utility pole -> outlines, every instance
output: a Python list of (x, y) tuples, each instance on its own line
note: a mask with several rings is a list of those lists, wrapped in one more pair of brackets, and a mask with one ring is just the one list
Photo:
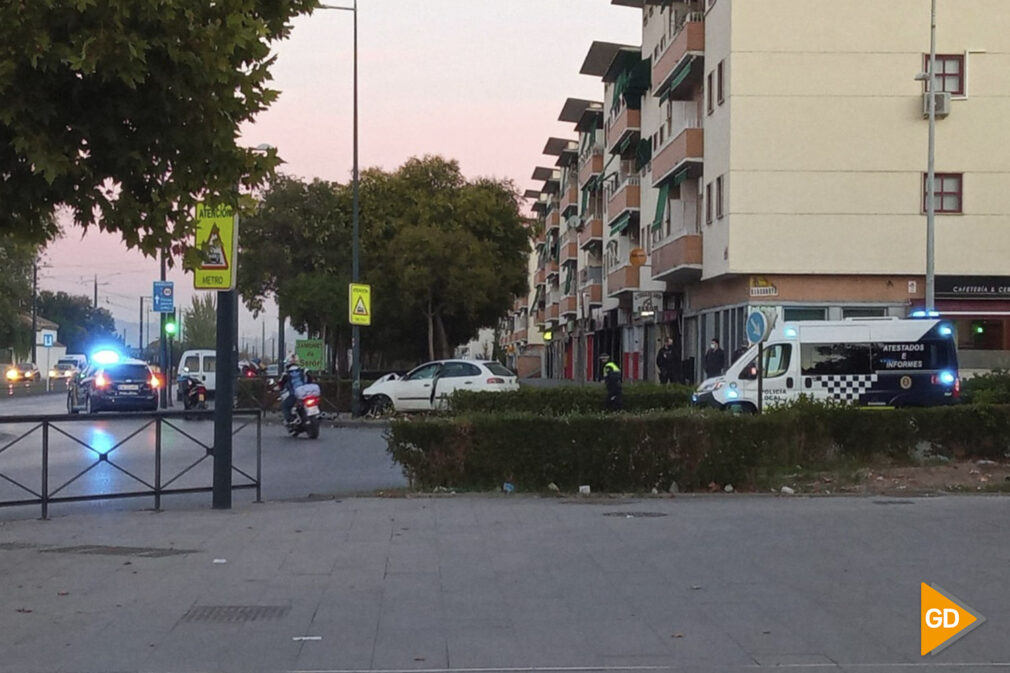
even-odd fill
[(277, 360), (279, 367), (279, 372), (282, 373), (286, 357), (285, 350), (285, 326), (286, 320), (282, 312), (280, 314), (280, 306), (278, 302), (279, 317), (278, 322), (277, 351)]
[(93, 303), (93, 308), (96, 309), (98, 308), (98, 292), (97, 273), (94, 276), (94, 287), (93, 294), (94, 292)]
[[(168, 384), (170, 377), (170, 359), (168, 349), (168, 337), (166, 329), (166, 325), (168, 320), (168, 314), (161, 312), (160, 317), (159, 347), (160, 353), (160, 368), (165, 380), (160, 390), (160, 404), (163, 409), (168, 407), (169, 396), (168, 393)], [(166, 255), (163, 249), (160, 255), (160, 281), (166, 281)]]
[(31, 362), (37, 363), (37, 339), (38, 330), (37, 326), (38, 298), (38, 262), (37, 257), (33, 260), (33, 279), (32, 302), (32, 324), (31, 347)]
[(926, 283), (925, 294), (925, 308), (927, 317), (931, 316), (935, 308), (935, 144), (936, 114), (936, 0), (932, 0), (931, 9), (930, 48), (928, 80), (928, 113), (929, 119), (928, 142), (927, 197)]

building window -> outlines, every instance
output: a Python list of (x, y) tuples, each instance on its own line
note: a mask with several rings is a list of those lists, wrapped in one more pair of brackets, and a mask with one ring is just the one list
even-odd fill
[(798, 321), (821, 320), (826, 320), (827, 312), (827, 308), (791, 307), (787, 307), (783, 309), (783, 317), (784, 321)]
[(706, 186), (705, 201), (706, 223), (711, 224), (713, 220), (712, 191), (712, 184), (710, 183)]
[[(965, 55), (947, 54), (936, 54), (936, 69), (937, 91), (949, 93), (954, 96), (965, 96)], [(929, 73), (929, 56), (927, 53), (924, 57), (924, 71)]]
[(883, 307), (843, 307), (842, 312), (843, 319), (848, 318), (885, 317), (887, 314), (887, 309)]
[[(934, 207), (936, 213), (947, 214), (958, 214), (963, 212), (963, 173), (936, 173), (934, 184)], [(928, 176), (924, 175), (923, 184), (923, 213), (928, 209)]]
[(721, 105), (724, 103), (724, 61), (720, 61), (717, 67), (717, 96), (718, 104)]
[(713, 72), (710, 72), (707, 77), (707, 111), (710, 116), (714, 110), (714, 99)]
[(724, 202), (723, 175), (716, 178), (715, 189), (716, 194), (715, 201), (716, 216), (718, 219), (722, 219), (724, 215)]

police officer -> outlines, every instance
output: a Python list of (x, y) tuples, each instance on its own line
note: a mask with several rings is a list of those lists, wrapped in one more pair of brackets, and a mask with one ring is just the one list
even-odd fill
[(618, 411), (623, 408), (621, 371), (617, 364), (611, 361), (607, 361), (603, 368), (606, 391), (606, 395), (605, 406), (608, 411)]

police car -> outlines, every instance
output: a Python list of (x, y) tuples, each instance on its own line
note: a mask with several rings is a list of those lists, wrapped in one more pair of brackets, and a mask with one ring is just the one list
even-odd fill
[(67, 410), (72, 415), (83, 411), (89, 414), (107, 410), (137, 410), (152, 411), (157, 410), (161, 381), (144, 361), (121, 357), (116, 351), (101, 351), (93, 355), (90, 366), (71, 379), (68, 385)]
[[(787, 322), (772, 329), (763, 347), (762, 403), (769, 406), (797, 400), (803, 395), (822, 401), (832, 401), (863, 406), (923, 406), (953, 404), (959, 399), (960, 385), (953, 325), (941, 320), (906, 320), (895, 318)], [(744, 412), (756, 412), (758, 397), (758, 345), (753, 345), (729, 367), (724, 375), (705, 380), (693, 396), (694, 404)]]

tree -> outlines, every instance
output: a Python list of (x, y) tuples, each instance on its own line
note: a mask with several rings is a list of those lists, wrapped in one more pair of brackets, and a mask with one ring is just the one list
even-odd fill
[(58, 340), (66, 346), (68, 353), (86, 353), (98, 344), (120, 340), (113, 317), (106, 309), (93, 307), (91, 299), (86, 296), (72, 295), (62, 292), (41, 291), (38, 298), (38, 314), (59, 325), (58, 332)]
[(0, 347), (13, 350), (17, 354), (30, 350), (32, 337), (30, 319), (26, 324), (25, 316), (30, 316), (31, 311), (33, 266), (37, 252), (36, 247), (21, 242), (8, 235), (2, 235), (0, 239), (0, 269), (4, 269), (0, 276)]
[(212, 293), (207, 293), (203, 295), (197, 294), (192, 298), (191, 306), (183, 311), (183, 349), (212, 349), (216, 347), (217, 321), (216, 295)]
[(53, 238), (58, 230), (51, 217), (54, 207), (68, 206), (78, 224), (120, 233), (127, 245), (152, 253), (182, 239), (191, 231), (190, 212), (201, 197), (235, 202), (235, 183), (259, 184), (278, 162), (275, 152), (263, 156), (237, 146), (240, 127), (273, 102), (278, 93), (266, 87), (274, 59), (270, 46), (290, 33), (292, 19), (315, 8), (317, 0), (225, 0), (211, 3), (186, 0), (85, 0), (61, 2), (41, 1), (0, 3), (0, 204), (0, 230), (36, 244)]

